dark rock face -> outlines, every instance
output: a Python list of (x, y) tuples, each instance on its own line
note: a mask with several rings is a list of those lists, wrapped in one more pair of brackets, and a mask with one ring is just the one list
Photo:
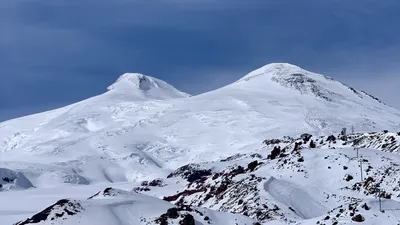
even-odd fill
[[(14, 225), (22, 225), (35, 224), (51, 220), (51, 221), (54, 220), (68, 216), (72, 216), (75, 215), (84, 210), (81, 205), (77, 202), (75, 201), (71, 201), (67, 199), (62, 199), (40, 212), (36, 214), (30, 218), (24, 221), (19, 222)], [(55, 216), (51, 217), (50, 216), (54, 211), (54, 215)]]
[(199, 180), (203, 177), (212, 175), (211, 170), (200, 169), (200, 166), (196, 164), (189, 164), (179, 168), (168, 176), (167, 178), (176, 177), (176, 176), (180, 176), (185, 179), (189, 182), (193, 182), (197, 180)]
[(256, 161), (258, 160), (254, 161), (248, 164), (248, 170), (250, 171), (254, 171), (255, 169), (258, 165), (258, 161)]
[(193, 190), (186, 190), (175, 195), (171, 196), (164, 197), (163, 200), (171, 202), (171, 201), (175, 201), (177, 200), (181, 197), (189, 196), (194, 194), (197, 193), (206, 191), (203, 189), (195, 189)]
[(344, 179), (348, 182), (354, 179), (354, 177), (352, 175), (348, 174), (347, 174)]
[(180, 220), (180, 225), (195, 225), (195, 221), (193, 216), (191, 214), (187, 214), (187, 216), (186, 214), (181, 222)]
[(331, 142), (332, 142), (336, 141), (336, 137), (333, 135), (331, 135), (327, 137), (326, 141)]
[(309, 145), (310, 148), (316, 148), (317, 147), (315, 142), (312, 140), (311, 141)]
[(136, 187), (132, 190), (139, 193), (142, 192), (147, 192), (152, 190), (148, 187)]
[(371, 209), (371, 207), (369, 207), (365, 202), (361, 207), (366, 210), (367, 210), (367, 211)]
[(88, 198), (89, 199), (87, 200), (92, 199), (101, 195), (106, 196), (111, 196), (112, 192), (114, 189), (110, 187), (107, 188), (102, 191), (97, 192), (96, 194)]
[(246, 170), (243, 168), (245, 167), (239, 166), (237, 168), (232, 170), (231, 175), (231, 176), (235, 176), (237, 175), (246, 173)]
[(235, 155), (227, 157), (227, 158), (220, 160), (222, 162), (227, 162), (235, 160), (244, 156), (246, 155), (244, 154), (235, 154)]
[(358, 214), (359, 215), (354, 215), (356, 216), (352, 217), (352, 221), (359, 222), (364, 222), (365, 220), (365, 219), (362, 215)]
[(166, 214), (168, 217), (169, 218), (175, 219), (179, 217), (178, 210), (177, 208), (171, 208), (167, 210), (167, 214)]
[(277, 158), (281, 153), (281, 149), (280, 146), (275, 146), (273, 150), (272, 149), (270, 156), (269, 154), (267, 158), (273, 160)]
[(113, 189), (114, 188), (108, 187), (110, 188), (106, 188), (103, 193), (104, 193), (104, 196), (110, 196), (110, 194)]
[(133, 191), (138, 192), (146, 192), (152, 190), (149, 188), (154, 187), (162, 187), (167, 186), (162, 179), (154, 179), (156, 180), (149, 181), (145, 181), (141, 182), (141, 183), (140, 187), (135, 187), (133, 190)]
[(199, 171), (195, 171), (187, 177), (187, 181), (189, 182), (193, 182), (197, 180), (199, 180), (203, 177), (211, 175), (211, 171), (209, 170), (197, 170)]
[(159, 186), (157, 187), (161, 187), (163, 185), (163, 181), (160, 179), (156, 179), (152, 181), (149, 183), (149, 186), (154, 187)]
[(161, 225), (168, 225), (168, 219), (175, 219), (179, 218), (178, 208), (169, 208), (166, 213), (162, 214), (159, 218), (155, 220), (155, 222)]
[(268, 140), (264, 140), (263, 143), (266, 145), (272, 145), (281, 143), (281, 140), (279, 139), (266, 139)]
[[(301, 94), (312, 94), (319, 98), (323, 99), (329, 102), (333, 100), (330, 98), (333, 94), (337, 94), (338, 93), (333, 93), (322, 86), (316, 80), (311, 77), (306, 73), (294, 73), (292, 74), (279, 74), (275, 76), (272, 77), (271, 80), (285, 87), (293, 89), (297, 91)], [(324, 77), (329, 80), (332, 78)]]
[(151, 187), (160, 187), (164, 186), (164, 183), (162, 179), (157, 179), (153, 180), (149, 182), (150, 181), (145, 181), (141, 182), (141, 186), (146, 187), (150, 186)]
[(293, 151), (298, 151), (302, 148), (301, 145), (302, 147), (302, 142), (295, 142), (294, 146)]
[[(195, 222), (194, 217), (188, 212), (199, 214), (197, 215), (204, 216), (204, 214), (198, 210), (194, 209), (187, 205), (180, 205), (176, 207), (168, 209), (166, 213), (162, 214), (159, 218), (157, 218), (154, 222), (161, 225), (167, 225), (169, 224), (169, 220), (175, 220), (180, 218), (184, 218), (180, 220), (179, 224), (195, 224)], [(207, 216), (204, 218), (208, 218), (208, 222), (211, 219)]]
[(307, 133), (305, 133), (300, 136), (300, 137), (305, 143), (309, 141), (311, 139), (312, 135)]
[(6, 177), (5, 177), (1, 179), (4, 180), (2, 181), (9, 183), (14, 182), (14, 179)]

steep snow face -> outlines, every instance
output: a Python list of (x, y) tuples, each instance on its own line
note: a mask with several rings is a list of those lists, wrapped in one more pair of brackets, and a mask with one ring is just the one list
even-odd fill
[(398, 130), (400, 121), (400, 112), (362, 93), (333, 80), (289, 64), (270, 64), (247, 75), (239, 81), (214, 91), (191, 97), (177, 90), (170, 85), (155, 78), (138, 74), (126, 74), (120, 77), (117, 82), (110, 86), (108, 92), (60, 109), (0, 123), (0, 160), (1, 166), (12, 170), (25, 171), (29, 180), (37, 187), (47, 187), (57, 185), (82, 184), (92, 184), (100, 182), (118, 182), (142, 180), (168, 173), (172, 170), (189, 162), (197, 162), (221, 159), (240, 152), (245, 153), (259, 148), (263, 139), (285, 136), (298, 136), (303, 133), (323, 135), (338, 132), (344, 127), (354, 126), (355, 131), (385, 130)]
[(384, 104), (383, 102), (375, 97), (364, 92), (356, 90), (353, 88), (332, 79), (332, 78), (305, 70), (297, 66), (285, 63), (272, 63), (258, 69), (248, 74), (234, 84), (237, 87), (249, 87), (257, 89), (264, 89), (270, 92), (274, 92), (282, 94), (308, 95), (328, 102), (353, 103), (359, 105), (363, 103), (367, 103), (366, 107)]
[(179, 91), (172, 86), (165, 82), (161, 80), (152, 77), (137, 73), (126, 73), (119, 77), (119, 78), (114, 84), (110, 85), (107, 89), (108, 91), (121, 93), (129, 95), (136, 95), (139, 97), (149, 99), (163, 99), (174, 98), (189, 97), (190, 95)]
[(324, 134), (341, 131), (341, 127), (353, 127), (358, 131), (375, 131), (383, 128), (396, 129), (400, 128), (399, 118), (400, 114), (398, 110), (386, 105), (378, 99), (362, 91), (357, 90), (326, 76), (310, 72), (297, 66), (285, 63), (271, 63), (248, 74), (236, 82), (220, 89), (206, 94), (210, 98), (226, 98), (220, 102), (228, 102), (232, 98), (236, 100), (238, 104), (248, 109), (250, 113), (259, 114), (264, 120), (268, 125), (265, 129), (278, 135), (300, 134), (300, 130), (316, 134)]

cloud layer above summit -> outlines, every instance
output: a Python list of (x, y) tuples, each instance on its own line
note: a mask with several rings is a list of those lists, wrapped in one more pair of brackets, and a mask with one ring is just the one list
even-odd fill
[(395, 97), (400, 94), (399, 83), (400, 31), (398, 27), (400, 2), (396, 0), (364, 0), (348, 1), (330, 0), (326, 1), (314, 0), (301, 1), (277, 0), (232, 1), (224, 0), (157, 0), (149, 1), (127, 0), (79, 0), (60, 1), (23, 0), (19, 1), (5, 0), (0, 4), (0, 121), (65, 105), (104, 92), (105, 88), (124, 72), (139, 72), (165, 80), (182, 91), (195, 94), (214, 89), (237, 80), (248, 72), (271, 62), (288, 62), (312, 71), (327, 75), (368, 92), (399, 108), (400, 103)]

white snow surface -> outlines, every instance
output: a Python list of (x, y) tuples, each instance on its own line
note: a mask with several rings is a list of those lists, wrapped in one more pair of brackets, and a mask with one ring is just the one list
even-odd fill
[(305, 191), (293, 184), (287, 181), (278, 179), (271, 177), (268, 181), (264, 183), (264, 187), (265, 191), (269, 193), (275, 200), (291, 207), (298, 215), (304, 219), (309, 219), (317, 217), (324, 215), (327, 210), (319, 203), (315, 200)]
[[(263, 139), (287, 136), (297, 137), (303, 133), (318, 135), (327, 135), (340, 132), (343, 127), (353, 127), (357, 131), (400, 130), (400, 111), (387, 105), (366, 93), (351, 88), (328, 77), (307, 71), (299, 67), (284, 63), (273, 63), (251, 72), (236, 82), (216, 90), (195, 96), (191, 96), (156, 78), (136, 73), (128, 73), (123, 75), (102, 94), (62, 108), (0, 123), (0, 168), (6, 168), (20, 178), (15, 181), (27, 180), (15, 186), (23, 189), (33, 187), (37, 188), (17, 192), (28, 199), (44, 198), (45, 200), (31, 206), (21, 206), (23, 199), (19, 197), (14, 206), (4, 204), (4, 200), (9, 202), (16, 192), (0, 192), (0, 217), (9, 218), (15, 222), (44, 208), (54, 201), (69, 196), (75, 198), (77, 193), (66, 194), (69, 187), (76, 187), (80, 190), (86, 188), (93, 193), (95, 185), (114, 184), (127, 184), (166, 176), (178, 167), (189, 163), (219, 160), (238, 153), (250, 153), (261, 148)], [(290, 187), (277, 178), (269, 188), (269, 194), (278, 202), (296, 209), (297, 216), (306, 219), (315, 217), (325, 212), (325, 208), (306, 196), (308, 192), (297, 186)], [(291, 194), (305, 199), (303, 203), (293, 202), (275, 191), (283, 184)], [(304, 205), (309, 202), (308, 209), (299, 208), (297, 204)]]

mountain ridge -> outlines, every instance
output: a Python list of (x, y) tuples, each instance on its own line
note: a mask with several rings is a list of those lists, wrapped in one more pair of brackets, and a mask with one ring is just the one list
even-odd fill
[[(314, 93), (318, 97), (320, 97), (330, 101), (330, 100), (321, 89), (325, 88), (319, 85), (319, 83), (335, 85), (339, 84), (347, 88), (351, 91), (356, 94), (361, 98), (365, 97), (369, 97), (379, 102), (380, 103), (384, 103), (381, 100), (363, 91), (359, 91), (345, 84), (335, 80), (330, 77), (316, 73), (311, 72), (300, 67), (292, 64), (286, 63), (272, 63), (264, 66), (256, 70), (249, 73), (234, 83), (238, 83), (246, 81), (250, 81), (253, 79), (258, 79), (267, 78), (285, 87), (291, 87), (297, 90), (302, 94), (305, 94), (309, 92)], [(333, 93), (329, 93), (329, 91), (324, 91), (330, 94), (340, 95), (340, 92)], [(305, 86), (309, 84), (309, 87)], [(340, 90), (343, 91), (348, 91), (346, 90)]]

